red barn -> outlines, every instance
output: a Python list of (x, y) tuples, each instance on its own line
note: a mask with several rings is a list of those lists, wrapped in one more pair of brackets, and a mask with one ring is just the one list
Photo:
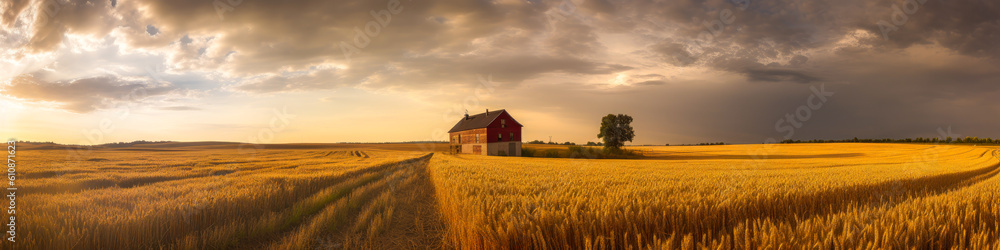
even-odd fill
[(450, 136), (450, 152), (455, 153), (485, 155), (516, 156), (521, 156), (521, 130), (523, 126), (511, 117), (509, 113), (503, 109), (495, 111), (489, 111), (488, 108), (486, 113), (471, 115), (466, 114), (449, 132)]

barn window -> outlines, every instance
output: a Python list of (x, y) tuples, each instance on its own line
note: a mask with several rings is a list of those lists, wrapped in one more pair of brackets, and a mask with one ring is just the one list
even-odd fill
[(501, 126), (502, 128), (506, 128), (506, 126), (505, 119), (501, 119)]
[(476, 134), (476, 143), (479, 143), (480, 141), (480, 134)]
[(509, 139), (510, 141), (514, 140), (514, 135), (512, 131), (509, 135)]
[(502, 141), (502, 133), (498, 133), (497, 141), (498, 139), (498, 141)]

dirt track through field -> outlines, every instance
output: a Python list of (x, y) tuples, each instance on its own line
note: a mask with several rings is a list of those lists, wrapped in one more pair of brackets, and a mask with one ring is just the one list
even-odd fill
[[(398, 181), (392, 181), (371, 196), (386, 195), (394, 197), (393, 204), (395, 211), (391, 217), (386, 219), (389, 223), (389, 227), (382, 229), (382, 233), (372, 234), (364, 230), (373, 226), (365, 223), (375, 223), (365, 221), (366, 210), (377, 205), (378, 199), (364, 199), (353, 207), (342, 207), (341, 216), (346, 215), (351, 218), (337, 221), (327, 230), (325, 235), (316, 237), (316, 242), (307, 242), (309, 246), (318, 249), (440, 249), (446, 247), (444, 240), (445, 228), (438, 211), (434, 188), (427, 171), (430, 158), (429, 156), (416, 163), (404, 166), (399, 170), (403, 174), (398, 177)], [(287, 242), (294, 242), (297, 235), (292, 234), (285, 237), (282, 241)], [(312, 221), (316, 223), (322, 223), (325, 221)], [(272, 243), (271, 248), (276, 248)]]
[[(211, 232), (232, 232), (234, 237), (223, 237), (224, 241), (212, 242), (199, 247), (226, 248), (232, 247), (243, 248), (259, 248), (266, 247), (280, 241), (286, 235), (303, 226), (324, 209), (345, 200), (350, 199), (356, 204), (366, 200), (351, 196), (351, 191), (369, 184), (376, 183), (395, 173), (413, 165), (425, 165), (429, 156), (385, 164), (343, 174), (331, 179), (318, 182), (312, 185), (327, 183), (309, 196), (300, 198), (296, 205), (282, 209), (277, 216), (280, 221), (276, 227), (268, 227), (262, 230), (240, 231), (228, 230), (235, 225), (224, 224), (192, 232), (190, 237)], [(239, 227), (253, 228), (261, 224), (268, 224), (264, 221), (267, 214), (257, 214), (250, 217), (262, 219)], [(174, 246), (182, 246), (190, 244), (190, 239), (179, 239)], [(242, 237), (236, 237), (240, 234), (247, 234)], [(380, 186), (373, 188), (377, 191)]]

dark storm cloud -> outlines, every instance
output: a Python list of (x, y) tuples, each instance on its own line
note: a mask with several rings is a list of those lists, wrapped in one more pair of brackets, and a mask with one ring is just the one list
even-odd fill
[[(597, 32), (669, 33), (672, 37), (650, 42), (649, 50), (664, 61), (677, 66), (704, 66), (744, 73), (750, 79), (773, 79), (772, 74), (794, 81), (812, 81), (807, 73), (718, 65), (719, 58), (745, 58), (750, 61), (785, 59), (792, 66), (801, 66), (808, 61), (787, 59), (801, 56), (799, 52), (833, 44), (859, 28), (881, 36), (882, 32), (876, 23), (891, 19), (898, 13), (893, 6), (910, 6), (907, 1), (810, 1), (790, 0), (768, 1), (610, 1), (606, 0), (521, 2), (517, 1), (399, 1), (399, 13), (385, 15), (389, 1), (340, 2), (314, 0), (292, 4), (278, 1), (246, 1), (234, 6), (213, 4), (198, 0), (160, 1), (142, 0), (125, 2), (113, 7), (109, 1), (34, 1), (31, 5), (40, 13), (29, 48), (34, 51), (52, 50), (61, 41), (64, 33), (103, 35), (120, 26), (126, 42), (139, 47), (163, 47), (189, 36), (211, 40), (187, 49), (199, 53), (180, 53), (172, 59), (175, 63), (196, 69), (223, 70), (240, 75), (273, 74), (280, 70), (295, 71), (330, 62), (347, 62), (341, 42), (351, 43), (360, 36), (370, 42), (352, 58), (385, 64), (402, 59), (434, 61), (453, 57), (458, 64), (464, 54), (480, 58), (505, 55), (528, 55), (544, 53), (593, 61), (597, 58), (579, 58), (605, 49), (598, 38)], [(890, 40), (870, 39), (860, 42), (881, 50), (906, 48), (915, 44), (937, 43), (967, 55), (998, 57), (1000, 40), (1000, 8), (994, 1), (941, 1), (927, 0), (906, 17), (906, 21), (888, 36)], [(4, 22), (8, 23), (28, 5), (26, 1), (11, 1), (4, 5)], [(386, 21), (373, 36), (357, 33), (380, 18)], [(406, 70), (413, 72), (430, 70), (417, 65)], [(705, 33), (712, 34), (707, 42), (702, 39)], [(554, 13), (560, 16), (553, 22)]]
[(786, 81), (800, 83), (810, 83), (819, 80), (819, 78), (808, 75), (804, 73), (790, 70), (776, 69), (752, 69), (745, 72), (749, 80), (754, 81), (768, 81), (777, 82)]
[[(911, 46), (925, 44), (938, 44), (959, 53), (976, 57), (986, 57), (995, 60), (1000, 58), (1000, 14), (1000, 5), (995, 1), (942, 1), (928, 0), (921, 4), (917, 0), (905, 1), (802, 1), (796, 0), (754, 1), (744, 10), (728, 1), (689, 1), (635, 2), (629, 14), (619, 11), (624, 17), (606, 21), (631, 23), (639, 30), (673, 30), (671, 38), (662, 39), (649, 47), (649, 53), (658, 55), (665, 62), (679, 66), (702, 65), (740, 72), (747, 70), (730, 67), (720, 67), (715, 62), (722, 58), (747, 58), (753, 61), (774, 60), (800, 56), (800, 52), (832, 46), (856, 34), (859, 29), (870, 33), (872, 37), (859, 37), (854, 45), (839, 48), (848, 50), (864, 47), (867, 52), (886, 52), (893, 53)], [(901, 25), (893, 25), (899, 29), (888, 33), (888, 40), (883, 39), (882, 31), (877, 24), (881, 21), (893, 22), (894, 17), (898, 20), (907, 20)], [(901, 9), (914, 12), (901, 17), (895, 6)], [(798, 66), (807, 62), (796, 60), (788, 63)], [(642, 18), (661, 26), (643, 23)], [(725, 21), (720, 15), (724, 13), (730, 13)]]
[(9, 96), (32, 101), (60, 102), (62, 108), (77, 113), (84, 113), (111, 106), (117, 103), (129, 103), (140, 102), (147, 98), (177, 93), (179, 90), (173, 86), (126, 80), (111, 76), (77, 79), (64, 82), (45, 82), (32, 75), (22, 75), (12, 80), (9, 86), (5, 86), (2, 93)]
[[(969, 87), (955, 83), (949, 84), (940, 83), (928, 76), (936, 74), (937, 70), (905, 64), (890, 70), (901, 74), (894, 76), (885, 76), (859, 68), (847, 73), (854, 75), (848, 83), (769, 84), (750, 84), (734, 79), (740, 75), (734, 74), (718, 82), (687, 80), (672, 81), (668, 84), (652, 86), (635, 85), (614, 91), (609, 91), (577, 83), (565, 83), (533, 87), (529, 91), (510, 93), (501, 90), (497, 95), (510, 99), (508, 109), (542, 112), (567, 122), (586, 125), (579, 133), (587, 132), (599, 125), (600, 117), (609, 113), (625, 113), (634, 116), (637, 135), (635, 144), (692, 143), (723, 141), (731, 143), (762, 143), (768, 138), (783, 140), (789, 131), (777, 130), (779, 120), (783, 122), (780, 126), (790, 126), (787, 118), (790, 114), (802, 125), (792, 131), (790, 139), (824, 139), (938, 137), (937, 129), (951, 127), (959, 135), (1000, 138), (995, 126), (1000, 120), (995, 114), (1000, 113), (1000, 106), (994, 104), (995, 97), (1000, 95), (1000, 87)], [(589, 134), (572, 133), (565, 135), (565, 127), (536, 123), (530, 134), (574, 136), (563, 140), (582, 141), (593, 139)], [(808, 108), (810, 97), (814, 94), (811, 87), (834, 93), (817, 109), (801, 114), (807, 119), (799, 120), (797, 113), (801, 108)], [(975, 84), (1000, 81), (1000, 73), (980, 80)]]
[[(488, 58), (468, 57), (449, 58), (431, 57), (416, 59), (402, 59), (387, 63), (380, 61), (358, 60), (348, 69), (342, 70), (331, 68), (320, 70), (310, 70), (296, 73), (275, 75), (249, 79), (236, 85), (237, 90), (260, 93), (302, 90), (330, 89), (364, 83), (367, 87), (382, 88), (390, 88), (396, 86), (404, 86), (409, 89), (421, 89), (437, 87), (436, 83), (455, 83), (472, 84), (476, 82), (468, 79), (475, 75), (492, 75), (495, 81), (517, 85), (521, 82), (538, 76), (542, 74), (555, 72), (586, 75), (607, 74), (627, 70), (632, 67), (615, 64), (598, 63), (569, 57), (513, 55)], [(407, 69), (421, 69), (414, 72)]]
[(558, 55), (574, 55), (589, 54), (603, 49), (603, 45), (599, 42), (596, 34), (593, 28), (583, 23), (577, 19), (568, 19), (564, 21), (554, 23), (553, 27), (555, 31), (546, 41), (546, 46), (552, 49), (548, 51)]
[(655, 56), (658, 59), (675, 66), (688, 66), (694, 63), (698, 59), (690, 52), (688, 52), (685, 45), (679, 43), (667, 42), (662, 42), (664, 43), (655, 44), (649, 47), (649, 49)]
[[(892, 2), (900, 11), (887, 4), (883, 4), (877, 17), (881, 21), (886, 21), (900, 30), (888, 33), (889, 40), (896, 46), (902, 47), (935, 42), (964, 54), (978, 56), (1000, 57), (1000, 14), (1000, 2), (987, 0), (969, 1), (943, 1), (928, 0), (921, 4), (908, 4), (904, 1), (896, 1)], [(902, 25), (897, 25), (893, 19), (906, 21)], [(872, 29), (878, 31), (881, 36), (881, 29)], [(914, 13), (907, 14), (908, 10)]]
[(141, 1), (120, 3), (118, 9), (143, 6), (149, 14), (136, 16), (138, 20), (146, 19), (158, 28), (169, 41), (176, 41), (185, 35), (191, 36), (214, 37), (209, 54), (193, 55), (188, 60), (203, 58), (225, 58), (226, 65), (209, 65), (205, 67), (220, 67), (238, 74), (272, 73), (277, 69), (299, 70), (329, 62), (348, 62), (341, 43), (357, 48), (359, 52), (351, 56), (351, 60), (378, 60), (385, 63), (395, 59), (422, 55), (433, 51), (440, 55), (454, 55), (471, 51), (470, 43), (477, 39), (497, 39), (505, 42), (484, 49), (514, 45), (508, 50), (525, 49), (518, 45), (518, 40), (536, 35), (544, 26), (545, 18), (538, 7), (523, 4), (501, 5), (480, 1), (400, 1), (397, 14), (388, 13), (388, 1), (339, 2), (335, 1), (313, 1), (290, 3), (275, 1), (246, 1), (237, 6), (220, 11), (205, 1)]
[[(330, 63), (342, 63), (351, 67), (347, 81), (379, 78), (381, 73), (394, 71), (381, 66), (403, 61), (397, 72), (411, 72), (399, 77), (419, 77), (429, 71), (447, 67), (462, 67), (484, 72), (493, 71), (484, 68), (496, 68), (497, 74), (518, 81), (549, 72), (601, 72), (629, 67), (601, 66), (600, 60), (582, 57), (604, 50), (591, 26), (579, 20), (571, 19), (553, 23), (547, 13), (559, 3), (547, 1), (533, 4), (524, 2), (452, 1), (401, 1), (396, 14), (388, 13), (388, 1), (341, 2), (333, 1), (311, 1), (291, 3), (272, 1), (245, 1), (236, 6), (220, 7), (201, 0), (159, 1), (139, 1), (120, 2), (113, 9), (104, 2), (75, 1), (59, 4), (59, 12), (35, 30), (30, 49), (40, 51), (54, 49), (66, 33), (104, 35), (116, 24), (123, 41), (134, 47), (173, 47), (175, 52), (170, 55), (171, 66), (186, 70), (220, 70), (237, 76), (280, 75)], [(348, 61), (344, 44), (358, 49)], [(498, 65), (482, 65), (492, 57), (500, 57)], [(35, 8), (43, 8), (43, 1), (34, 1)], [(356, 40), (367, 41), (366, 46), (357, 46)], [(517, 58), (527, 59), (513, 64), (506, 63)], [(378, 29), (373, 36), (364, 32)], [(544, 43), (533, 42), (543, 38)]]

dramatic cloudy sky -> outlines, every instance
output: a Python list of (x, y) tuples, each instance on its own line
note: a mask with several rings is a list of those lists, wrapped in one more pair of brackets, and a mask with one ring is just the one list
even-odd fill
[(1000, 2), (989, 0), (840, 0), (663, 0), (528, 0), (276, 1), (254, 0), (4, 0), (0, 5), (0, 110), (0, 134), (18, 139), (88, 144), (137, 140), (305, 142), (445, 140), (444, 132), (466, 111), (479, 114), (487, 109), (508, 109), (525, 127), (524, 140), (595, 141), (601, 115), (623, 113), (633, 116), (637, 144), (716, 142), (757, 143), (772, 139), (836, 139), (856, 137), (936, 137), (939, 129), (963, 136), (1000, 137), (1000, 13)]

